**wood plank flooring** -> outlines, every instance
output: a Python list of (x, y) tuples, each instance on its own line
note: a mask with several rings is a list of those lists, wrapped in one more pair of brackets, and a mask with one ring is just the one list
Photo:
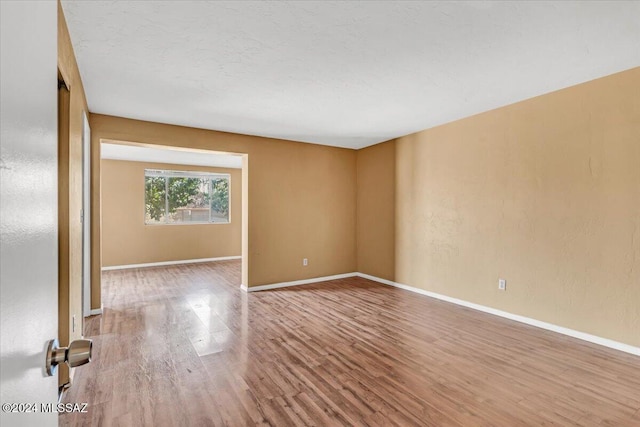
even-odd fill
[(640, 358), (627, 354), (359, 278), (353, 278), (249, 294), (240, 291), (240, 261), (210, 263), (104, 272), (103, 277), (104, 314), (88, 320), (88, 336), (94, 340), (94, 362), (76, 370), (74, 384), (64, 396), (63, 402), (88, 402), (90, 412), (60, 415), (60, 425), (112, 426), (234, 426), (257, 425), (286, 426), (308, 425), (485, 426), (557, 425), (564, 426), (640, 426)]

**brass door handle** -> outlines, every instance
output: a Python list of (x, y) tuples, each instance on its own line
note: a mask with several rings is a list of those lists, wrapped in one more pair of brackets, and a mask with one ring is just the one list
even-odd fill
[(92, 340), (86, 339), (80, 339), (72, 341), (69, 345), (69, 347), (59, 347), (59, 343), (57, 339), (49, 341), (46, 358), (46, 371), (48, 376), (54, 375), (59, 364), (65, 362), (72, 368), (86, 364), (91, 361), (92, 351)]

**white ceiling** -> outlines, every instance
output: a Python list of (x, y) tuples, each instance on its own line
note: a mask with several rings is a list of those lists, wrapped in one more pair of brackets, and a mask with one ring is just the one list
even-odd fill
[(242, 156), (235, 155), (189, 151), (165, 148), (157, 148), (127, 145), (112, 143), (101, 143), (101, 159), (107, 159), (146, 162), (165, 163), (185, 165), (192, 165), (213, 167), (234, 168), (242, 168)]
[(62, 1), (91, 112), (167, 123), (345, 147), (359, 148), (640, 65), (640, 1), (470, 2), (339, 2), (71, 1)]

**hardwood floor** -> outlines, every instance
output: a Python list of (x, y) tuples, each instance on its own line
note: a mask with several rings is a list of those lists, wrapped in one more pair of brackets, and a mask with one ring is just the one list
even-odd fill
[(76, 370), (74, 383), (62, 401), (89, 404), (89, 412), (60, 415), (60, 425), (186, 426), (249, 425), (293, 426), (298, 425), (332, 425), (518, 426), (523, 425), (640, 426), (640, 358), (627, 354), (359, 278), (354, 278), (248, 294), (240, 291), (240, 261), (104, 272), (103, 279), (104, 314), (88, 320), (88, 336), (94, 340), (94, 361)]

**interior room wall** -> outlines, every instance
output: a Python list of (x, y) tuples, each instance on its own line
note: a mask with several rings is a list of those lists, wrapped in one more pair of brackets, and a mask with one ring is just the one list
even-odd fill
[[(95, 114), (90, 115), (93, 147), (99, 146), (101, 140), (120, 141), (248, 154), (248, 250), (249, 286), (269, 284), (353, 272), (356, 267), (355, 220), (356, 216), (356, 154), (354, 150), (162, 124)], [(99, 222), (99, 202), (96, 198), (100, 188), (99, 178), (94, 184), (93, 216)], [(302, 258), (308, 258), (309, 266), (303, 266)], [(99, 282), (93, 282), (93, 287), (100, 287)], [(94, 177), (100, 172), (94, 168)], [(102, 256), (93, 252), (97, 258)]]
[[(103, 140), (128, 141), (250, 154), (247, 196), (251, 200), (248, 216), (249, 287), (274, 283), (359, 271), (420, 288), (633, 345), (638, 345), (640, 282), (640, 143), (639, 68), (623, 72), (403, 137), (382, 146), (357, 151), (92, 114), (91, 119), (93, 147)], [(94, 170), (94, 197), (100, 188), (99, 171)], [(507, 279), (507, 291), (497, 290), (497, 278)], [(93, 211), (99, 221), (99, 199), (93, 198)], [(384, 225), (379, 225), (373, 212), (378, 212)], [(303, 267), (301, 258), (309, 258), (309, 267)], [(101, 241), (94, 235), (94, 248)]]
[[(148, 263), (233, 256), (241, 256), (241, 205), (242, 169), (214, 168), (173, 164), (140, 162), (102, 159), (101, 163), (102, 183), (102, 210), (103, 214), (102, 229), (102, 255), (104, 267)], [(225, 224), (148, 225), (144, 224), (145, 196), (144, 179), (145, 169), (153, 169), (187, 171), (199, 171), (231, 174), (230, 208), (231, 222)]]
[[(640, 67), (619, 73), (397, 139), (395, 155), (395, 242), (388, 232), (379, 241), (366, 234), (358, 240), (358, 261), (362, 272), (373, 274), (388, 255), (388, 248), (395, 246), (395, 278), (396, 282), (639, 347), (640, 343), (640, 161)], [(392, 155), (375, 156), (373, 147), (358, 153), (358, 167), (372, 170), (390, 166)], [(393, 190), (372, 179), (358, 179), (359, 199), (384, 190), (381, 200), (393, 198)], [(498, 290), (499, 277), (507, 280), (506, 292)], [(359, 210), (358, 221), (374, 221)], [(388, 268), (380, 273), (390, 277)]]
[(395, 277), (395, 236), (396, 220), (395, 216), (396, 142), (392, 140), (387, 142), (368, 147), (357, 151), (357, 271), (377, 277), (393, 281)]

